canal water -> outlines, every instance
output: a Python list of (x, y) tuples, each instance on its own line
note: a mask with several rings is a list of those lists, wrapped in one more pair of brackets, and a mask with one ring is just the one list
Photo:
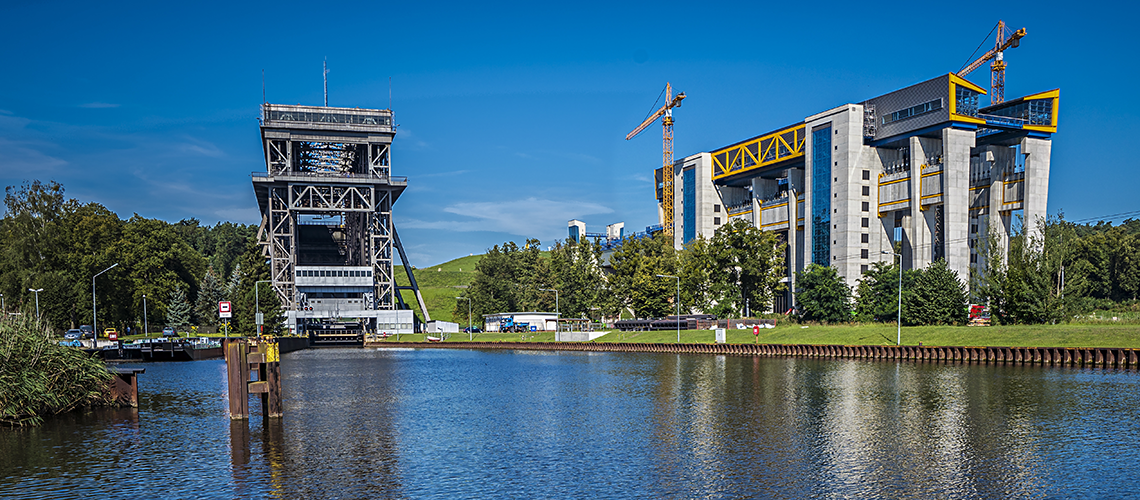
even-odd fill
[(9, 498), (729, 498), (1019, 498), (1126, 497), (1140, 495), (1140, 373), (1118, 370), (651, 354), (422, 349), (322, 349), (287, 353), (282, 361), (284, 418), (261, 419), (259, 403), (250, 401), (256, 415), (248, 423), (228, 420), (223, 361), (140, 364), (140, 408), (78, 412), (55, 417), (36, 429), (0, 429), (0, 497)]

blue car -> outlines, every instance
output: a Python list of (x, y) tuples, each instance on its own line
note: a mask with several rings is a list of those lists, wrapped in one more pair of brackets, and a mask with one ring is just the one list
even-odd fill
[(78, 340), (81, 336), (82, 332), (78, 329), (70, 329), (65, 333), (64, 338), (67, 340)]

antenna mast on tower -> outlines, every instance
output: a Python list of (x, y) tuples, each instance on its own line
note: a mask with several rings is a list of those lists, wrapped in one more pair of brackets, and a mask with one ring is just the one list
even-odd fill
[(327, 68), (327, 58), (326, 56), (323, 66), (324, 91), (324, 106), (328, 108), (328, 102), (327, 81), (327, 74), (330, 72)]

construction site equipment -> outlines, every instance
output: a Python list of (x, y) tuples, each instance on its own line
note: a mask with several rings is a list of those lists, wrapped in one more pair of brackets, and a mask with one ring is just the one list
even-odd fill
[(672, 165), (673, 161), (673, 127), (672, 108), (679, 107), (686, 96), (684, 92), (679, 92), (674, 98), (670, 83), (667, 82), (664, 92), (665, 98), (665, 104), (648, 117), (637, 127), (626, 136), (627, 141), (641, 133), (648, 125), (660, 117), (663, 128), (663, 150), (661, 176), (662, 193), (661, 200), (663, 208), (663, 228), (667, 238), (672, 239), (674, 232), (674, 202)]
[(992, 60), (991, 67), (991, 89), (990, 96), (992, 105), (1004, 102), (1005, 71), (1007, 66), (1003, 58), (1003, 53), (1006, 49), (1019, 47), (1020, 39), (1027, 34), (1026, 29), (1022, 28), (1015, 31), (1008, 30), (1003, 21), (1000, 20), (994, 30), (996, 34), (994, 48), (988, 51), (976, 60), (966, 65), (956, 74), (960, 77), (965, 77), (986, 62)]
[(530, 331), (529, 324), (528, 322), (515, 322), (513, 317), (505, 317), (500, 323), (500, 333), (522, 333)]

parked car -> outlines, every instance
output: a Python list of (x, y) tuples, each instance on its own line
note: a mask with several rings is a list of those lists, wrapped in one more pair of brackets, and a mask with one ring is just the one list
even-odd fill
[(114, 328), (108, 328), (104, 330), (104, 332), (106, 337), (111, 340), (117, 340), (118, 338), (118, 333), (116, 329)]
[(81, 337), (83, 332), (78, 329), (69, 329), (64, 335), (65, 340), (77, 340)]
[(176, 337), (178, 336), (174, 328), (172, 327), (166, 327), (163, 329), (162, 336), (165, 337)]
[(81, 325), (79, 329), (82, 333), (81, 337), (84, 339), (95, 339), (95, 334), (94, 329), (92, 325)]
[(464, 328), (464, 333), (480, 333), (482, 332), (480, 328), (478, 327), (470, 327), (468, 328)]

